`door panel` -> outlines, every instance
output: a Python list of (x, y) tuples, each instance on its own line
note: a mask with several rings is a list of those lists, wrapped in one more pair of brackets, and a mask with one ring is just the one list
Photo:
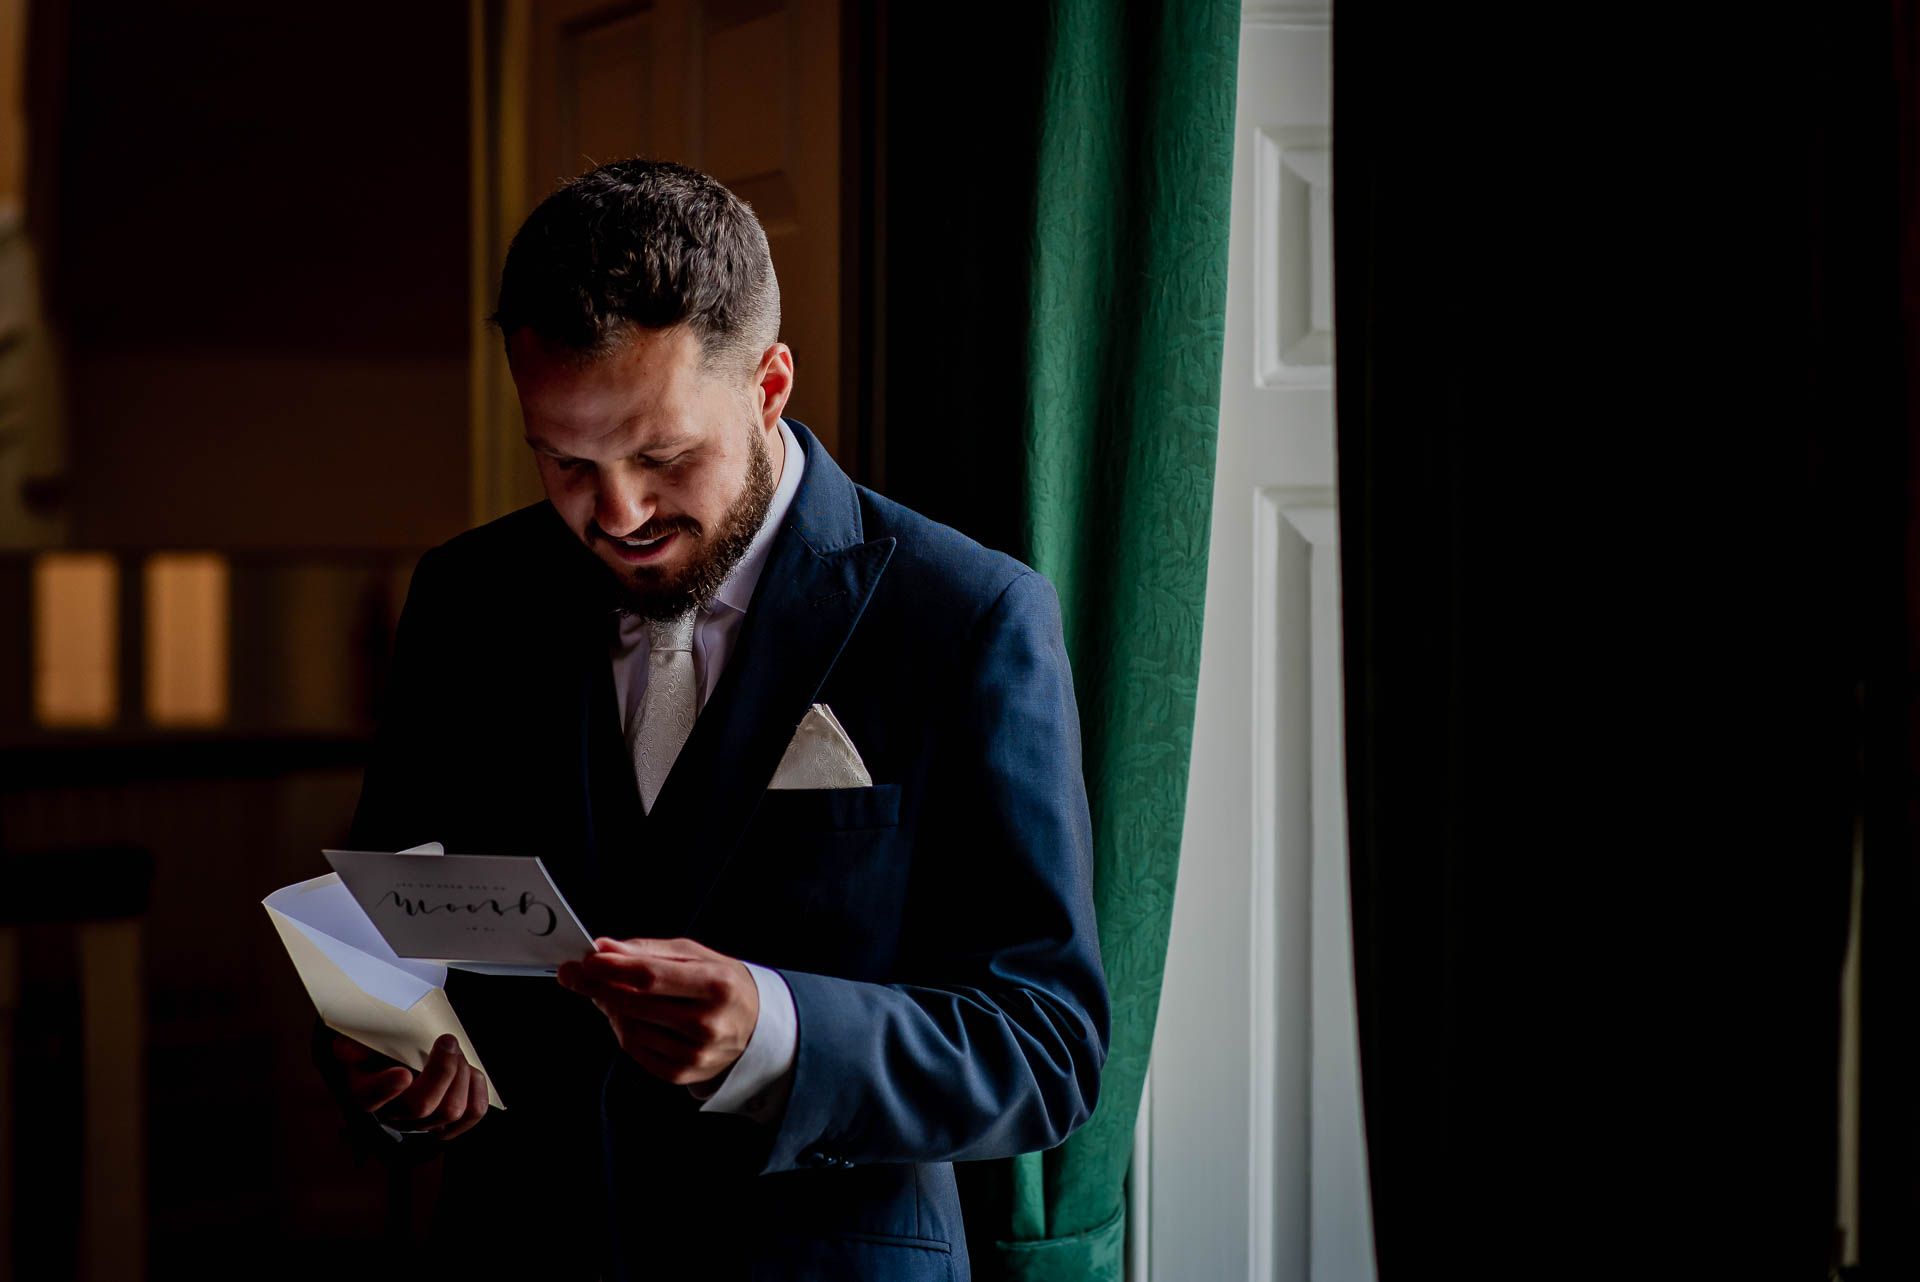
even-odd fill
[(497, 336), (479, 322), (493, 305), (506, 245), (522, 219), (556, 184), (597, 164), (634, 154), (674, 160), (711, 173), (752, 206), (767, 233), (782, 296), (782, 338), (794, 351), (796, 381), (788, 413), (806, 422), (836, 455), (841, 442), (840, 273), (840, 0), (668, 0), (610, 5), (600, 0), (475, 0), (474, 82), (475, 188), (473, 487), (476, 521), (541, 498)]
[(1149, 1228), (1135, 1238), (1134, 1275), (1306, 1282), (1370, 1282), (1374, 1275), (1359, 1102), (1343, 800), (1338, 554), (1332, 391), (1329, 34), (1325, 8), (1248, 4), (1242, 16), (1223, 396), (1195, 741), (1170, 948), (1138, 1158), (1151, 1174), (1135, 1197)]

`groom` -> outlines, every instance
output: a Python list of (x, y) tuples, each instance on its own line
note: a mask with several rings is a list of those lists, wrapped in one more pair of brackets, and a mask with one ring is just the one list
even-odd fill
[(514, 238), (502, 276), (497, 321), (548, 500), (463, 535), (421, 558), (399, 626), (390, 693), (352, 832), (359, 848), (393, 850), (432, 840), (458, 852), (540, 856), (597, 940), (557, 981), (453, 974), (449, 993), (506, 1108), (486, 1110), (487, 1079), (449, 1043), (417, 1073), (329, 1034), (321, 1058), (366, 1141), (397, 1160), (445, 1154), (433, 1259), (495, 1277), (966, 1279), (970, 1272), (952, 1164), (1057, 1146), (1092, 1113), (1108, 1044), (1109, 1010), (1092, 909), (1090, 837), (1072, 685), (1052, 586), (1028, 568), (851, 482), (802, 424), (781, 417), (795, 380), (766, 239), (751, 212), (712, 178), (672, 164), (625, 160), (590, 171), (543, 201)]

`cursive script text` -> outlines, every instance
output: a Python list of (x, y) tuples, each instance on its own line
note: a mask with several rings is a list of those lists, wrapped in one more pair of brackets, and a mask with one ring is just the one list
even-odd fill
[(502, 918), (516, 913), (525, 921), (529, 932), (538, 937), (550, 935), (557, 926), (557, 916), (553, 908), (537, 899), (531, 891), (522, 893), (518, 898), (504, 903), (493, 897), (464, 903), (454, 900), (438, 901), (404, 896), (397, 890), (390, 890), (380, 903), (392, 901), (408, 916), (426, 916), (439, 913), (479, 915), (487, 912)]

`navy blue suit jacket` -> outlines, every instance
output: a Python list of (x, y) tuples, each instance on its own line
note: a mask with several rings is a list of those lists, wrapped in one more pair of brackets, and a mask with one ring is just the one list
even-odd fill
[[(851, 482), (804, 426), (788, 420), (807, 457), (802, 482), (770, 554), (728, 664), (649, 815), (641, 809), (611, 690), (609, 575), (544, 502), (457, 537), (420, 560), (399, 626), (389, 696), (352, 836), (365, 849), (438, 841), (465, 853), (539, 854), (593, 934), (691, 939), (780, 971), (792, 991), (799, 1030), (791, 1095), (777, 1127), (710, 1111), (620, 1054), (600, 1013), (550, 980), (453, 975), (448, 989), (507, 1107), (446, 1146), (437, 1247), (487, 1271), (545, 1276), (967, 1279), (968, 1260), (952, 1163), (1054, 1147), (1091, 1115), (1109, 1040), (1109, 1008), (1092, 907), (1090, 834), (1075, 701), (1054, 590), (1039, 573)], [(811, 703), (829, 704), (876, 781), (867, 789), (770, 792), (766, 784)]]

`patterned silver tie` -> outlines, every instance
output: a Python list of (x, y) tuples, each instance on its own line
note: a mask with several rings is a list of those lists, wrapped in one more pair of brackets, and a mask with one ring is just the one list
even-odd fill
[(693, 655), (693, 640), (697, 611), (691, 611), (666, 621), (649, 621), (650, 647), (647, 663), (647, 678), (639, 710), (630, 729), (629, 743), (643, 806), (649, 814), (674, 762), (690, 734), (698, 714), (698, 696)]

